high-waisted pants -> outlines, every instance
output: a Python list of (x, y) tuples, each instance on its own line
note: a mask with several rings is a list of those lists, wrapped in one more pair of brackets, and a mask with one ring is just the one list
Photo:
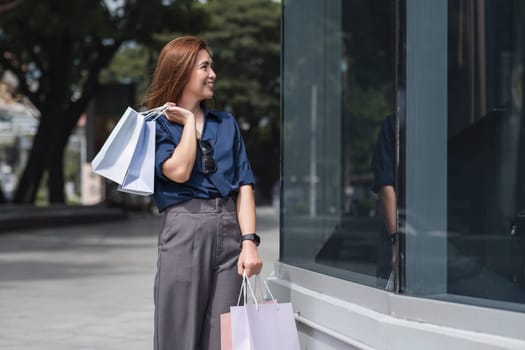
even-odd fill
[(194, 199), (167, 209), (159, 236), (157, 270), (155, 278), (154, 293), (155, 312), (154, 317), (154, 350), (220, 350), (220, 315), (229, 311), (229, 307), (236, 304), (242, 280), (237, 271), (237, 263), (240, 250), (240, 233), (234, 200), (230, 199)]

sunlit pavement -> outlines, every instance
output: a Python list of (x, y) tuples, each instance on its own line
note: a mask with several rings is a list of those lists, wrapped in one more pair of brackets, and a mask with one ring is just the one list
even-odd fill
[[(66, 349), (143, 350), (152, 348), (153, 320), (153, 283), (157, 253), (156, 244), (161, 218), (146, 214), (131, 214), (129, 219), (97, 224), (12, 232), (0, 235), (0, 350), (57, 350)], [(262, 238), (260, 253), (264, 261), (263, 276), (270, 274), (273, 269), (273, 262), (278, 258), (278, 213), (271, 207), (259, 207), (257, 211), (258, 217), (258, 232)]]

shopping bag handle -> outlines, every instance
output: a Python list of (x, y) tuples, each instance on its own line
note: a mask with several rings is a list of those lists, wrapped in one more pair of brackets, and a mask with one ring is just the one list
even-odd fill
[[(255, 295), (254, 290), (247, 275), (245, 270), (243, 273), (243, 278), (240, 292), (238, 297), (237, 306), (240, 304), (241, 296), (244, 296), (244, 305), (246, 305), (248, 301), (247, 290), (248, 289), (253, 300), (257, 310), (259, 310), (259, 304)], [(262, 281), (266, 290), (270, 296), (273, 303), (277, 305), (277, 302), (270, 290), (264, 278)], [(256, 285), (260, 285), (261, 278), (260, 275), (256, 275), (255, 279)]]
[(258, 284), (260, 289), (260, 287), (261, 279), (264, 286), (265, 290), (269, 295), (274, 303), (277, 304), (277, 302), (270, 289), (265, 279), (262, 279), (258, 273), (255, 278), (255, 283), (256, 283), (255, 287), (257, 287)]
[(238, 297), (237, 306), (241, 305), (240, 304), (241, 296), (245, 297), (244, 298), (244, 304), (246, 305), (248, 301), (247, 290), (248, 289), (251, 295), (252, 299), (257, 306), (258, 308), (258, 305), (253, 288), (252, 287), (247, 276), (246, 271), (243, 272), (243, 276), (240, 292)]
[[(164, 111), (169, 107), (165, 105), (164, 105), (152, 109), (141, 112), (140, 114), (143, 115), (145, 120), (148, 121), (154, 121), (159, 117), (161, 116)], [(155, 114), (157, 114), (154, 118), (150, 119), (151, 116)]]

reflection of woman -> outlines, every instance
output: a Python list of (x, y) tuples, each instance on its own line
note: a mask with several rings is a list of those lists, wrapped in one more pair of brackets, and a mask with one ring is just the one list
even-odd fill
[(236, 304), (243, 271), (249, 276), (260, 273), (262, 263), (257, 253), (258, 237), (255, 233), (255, 203), (253, 193), (254, 180), (238, 125), (230, 114), (208, 110), (202, 102), (212, 98), (215, 78), (210, 51), (203, 40), (195, 37), (182, 37), (169, 42), (161, 51), (146, 99), (148, 109), (164, 104), (168, 109), (157, 119), (156, 138), (156, 178), (154, 199), (160, 211), (165, 213), (158, 244), (159, 252), (155, 282), (155, 349), (220, 349), (220, 314), (228, 311), (230, 306)]
[[(395, 116), (393, 113), (383, 121), (373, 154), (372, 168), (374, 175), (374, 180), (372, 190), (378, 195), (379, 207), (384, 223), (384, 228), (386, 232), (381, 234), (381, 241), (388, 237), (391, 244), (391, 254), (385, 253), (379, 249), (378, 266), (378, 277), (384, 278), (388, 278), (391, 271), (395, 269), (397, 261), (396, 239), (397, 235), (396, 210), (395, 173)], [(391, 264), (384, 263), (386, 254), (390, 255), (391, 260)]]

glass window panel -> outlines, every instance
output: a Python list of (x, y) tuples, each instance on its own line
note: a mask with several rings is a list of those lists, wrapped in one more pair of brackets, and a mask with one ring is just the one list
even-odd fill
[[(391, 246), (377, 208), (377, 196), (372, 189), (374, 178), (372, 159), (383, 121), (394, 111), (394, 71), (393, 67), (394, 27), (394, 2), (389, 0), (333, 1), (289, 0), (283, 3), (283, 130), (281, 246), (281, 261), (323, 273), (364, 283), (384, 287), (391, 270)], [(395, 158), (391, 160), (390, 178), (394, 179)], [(395, 147), (395, 137), (391, 137), (392, 147)], [(392, 125), (395, 129), (395, 119), (391, 118)]]
[(406, 0), (406, 111), (404, 135), (405, 151), (401, 156), (404, 172), (403, 225), (405, 230), (404, 289), (406, 293), (493, 307), (525, 311), (525, 120), (523, 108), (523, 74), (525, 39), (525, 5), (522, 1), (472, 0), (452, 0), (440, 2), (429, 0)]

